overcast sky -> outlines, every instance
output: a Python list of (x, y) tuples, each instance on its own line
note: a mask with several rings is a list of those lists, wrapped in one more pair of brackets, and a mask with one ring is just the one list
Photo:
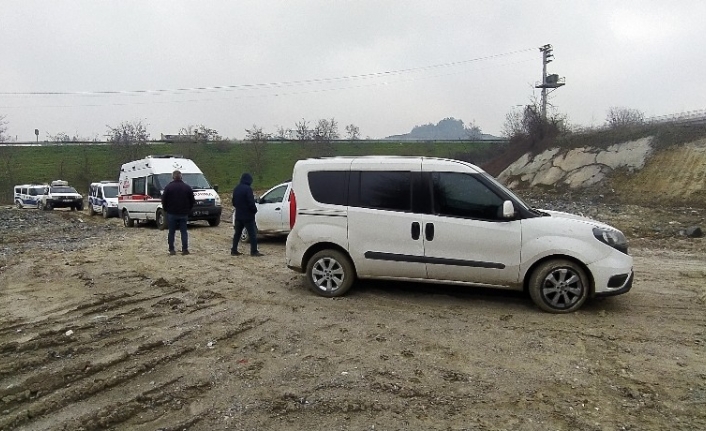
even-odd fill
[(199, 124), (218, 130), (222, 136), (241, 139), (254, 124), (271, 133), (280, 127), (293, 128), (301, 120), (335, 119), (343, 136), (349, 123), (359, 127), (362, 137), (378, 138), (408, 132), (415, 126), (453, 117), (478, 126), (485, 133), (501, 135), (506, 114), (540, 96), (534, 86), (542, 77), (541, 45), (552, 44), (554, 57), (547, 70), (565, 78), (567, 84), (552, 93), (549, 101), (576, 126), (602, 126), (610, 106), (640, 109), (647, 117), (706, 109), (706, 23), (706, 0), (643, 1), (371, 0), (190, 1), (0, 0), (0, 116), (4, 116), (11, 139), (35, 141), (34, 129), (40, 129), (40, 141), (58, 133), (103, 139), (108, 127), (127, 121), (143, 121), (153, 138), (176, 133), (183, 127)]

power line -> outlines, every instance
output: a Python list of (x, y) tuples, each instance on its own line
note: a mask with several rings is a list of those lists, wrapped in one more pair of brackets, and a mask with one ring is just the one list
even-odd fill
[(77, 92), (57, 91), (2, 92), (0, 92), (0, 96), (15, 96), (24, 97), (47, 96), (113, 96), (117, 95), (124, 96), (145, 95), (182, 94), (208, 92), (241, 91), (269, 89), (314, 85), (328, 84), (351, 81), (392, 77), (438, 69), (455, 67), (477, 62), (486, 61), (536, 50), (536, 48), (528, 48), (519, 50), (460, 61), (443, 63), (427, 66), (371, 73), (330, 78), (319, 78), (300, 80), (250, 84), (241, 84), (218, 86), (190, 87), (173, 89), (127, 90), (75, 91)]

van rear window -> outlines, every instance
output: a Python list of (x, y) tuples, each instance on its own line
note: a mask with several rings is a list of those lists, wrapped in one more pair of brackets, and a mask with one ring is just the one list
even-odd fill
[(318, 202), (327, 204), (342, 205), (347, 205), (348, 199), (348, 171), (313, 171), (308, 173), (309, 188), (314, 199)]

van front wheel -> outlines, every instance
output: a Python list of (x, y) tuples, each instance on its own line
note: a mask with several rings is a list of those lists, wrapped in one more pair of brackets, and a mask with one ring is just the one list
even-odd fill
[(567, 260), (557, 259), (548, 261), (538, 266), (532, 274), (529, 285), (529, 292), (532, 299), (539, 308), (549, 313), (567, 313), (575, 311), (581, 307), (588, 297), (590, 289), (588, 279), (583, 269), (577, 264)]
[(344, 295), (351, 287), (355, 278), (355, 273), (354, 268), (349, 258), (339, 251), (329, 249), (320, 251), (312, 256), (307, 265), (306, 275), (309, 287), (313, 291), (319, 295), (327, 297), (336, 297)]

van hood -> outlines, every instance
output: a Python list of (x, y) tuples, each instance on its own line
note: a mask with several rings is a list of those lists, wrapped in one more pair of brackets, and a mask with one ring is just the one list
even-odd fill
[(574, 220), (588, 224), (597, 227), (613, 230), (617, 230), (617, 229), (609, 225), (588, 217), (583, 216), (564, 212), (549, 210), (540, 209), (539, 211), (547, 214), (554, 218), (558, 218), (570, 220)]

